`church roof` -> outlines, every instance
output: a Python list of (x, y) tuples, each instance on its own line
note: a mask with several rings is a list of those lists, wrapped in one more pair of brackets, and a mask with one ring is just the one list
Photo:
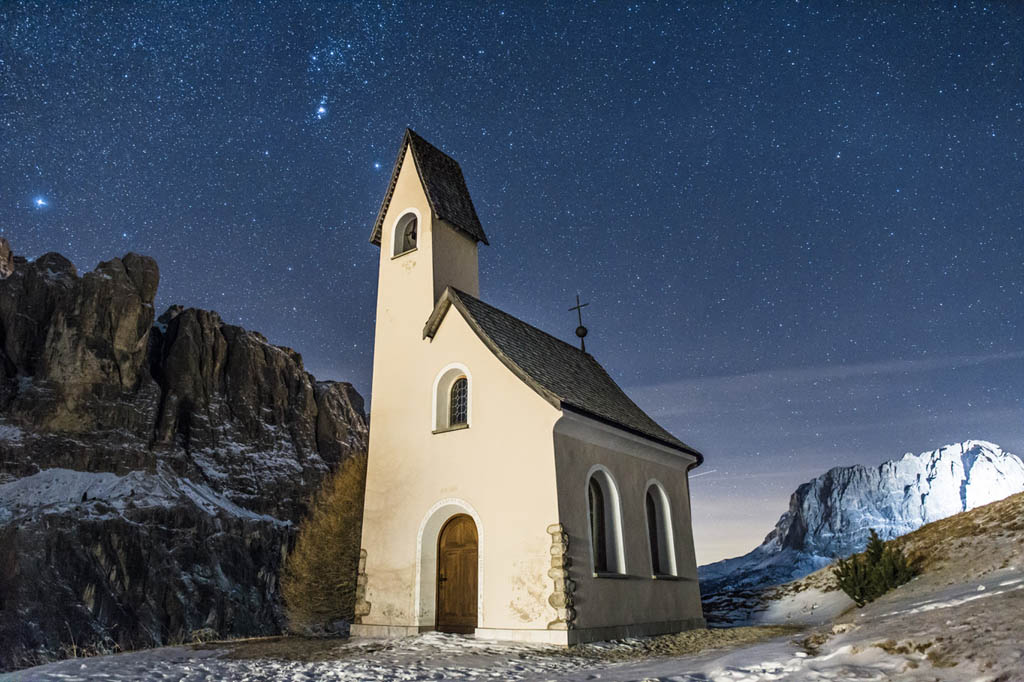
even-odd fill
[(461, 168), (457, 162), (410, 129), (406, 129), (386, 194), (382, 202), (370, 239), (371, 243), (380, 245), (383, 222), (393, 195), (405, 156), (407, 147), (411, 147), (413, 160), (427, 198), (435, 217), (445, 221), (474, 239), (489, 244), (472, 202)]
[(548, 401), (560, 409), (569, 409), (697, 457), (699, 465), (704, 456), (678, 439), (659, 425), (633, 402), (591, 355), (461, 291), (448, 287), (439, 300), (424, 329), (424, 338), (434, 336), (449, 308), (454, 305), (485, 344), (510, 370)]

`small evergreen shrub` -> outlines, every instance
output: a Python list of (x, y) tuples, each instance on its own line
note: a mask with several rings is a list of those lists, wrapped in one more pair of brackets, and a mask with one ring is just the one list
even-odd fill
[(833, 573), (840, 588), (860, 607), (876, 599), (886, 592), (907, 582), (915, 575), (909, 562), (898, 547), (891, 543), (885, 544), (872, 528), (865, 552), (838, 561)]
[(285, 560), (281, 578), (281, 588), (290, 630), (307, 634), (334, 630), (333, 623), (340, 620), (352, 621), (361, 537), (361, 528), (367, 459), (364, 453), (345, 460), (335, 473), (328, 477), (315, 497), (308, 516), (301, 525), (293, 548)]

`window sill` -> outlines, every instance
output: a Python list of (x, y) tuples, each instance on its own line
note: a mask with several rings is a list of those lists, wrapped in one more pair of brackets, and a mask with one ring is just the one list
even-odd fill
[(592, 572), (592, 577), (598, 579), (629, 579), (635, 577), (628, 574), (621, 573), (607, 572)]
[(418, 250), (418, 248), (413, 248), (398, 254), (393, 255), (390, 260), (394, 260), (396, 259), (414, 252)]
[(446, 433), (454, 431), (458, 431), (465, 430), (469, 428), (469, 424), (461, 424), (463, 425), (458, 425), (435, 430), (431, 433), (435, 435)]
[(680, 576), (673, 575), (669, 574), (653, 574), (651, 577), (652, 580), (673, 581), (682, 581), (687, 580)]

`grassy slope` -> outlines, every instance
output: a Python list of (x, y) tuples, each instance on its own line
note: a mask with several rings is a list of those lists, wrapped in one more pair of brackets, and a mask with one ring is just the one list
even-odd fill
[(894, 540), (922, 573), (956, 571), (972, 566), (984, 573), (1009, 566), (1024, 557), (1024, 492), (999, 501), (928, 524), (915, 531)]
[[(1024, 561), (1024, 492), (929, 524), (891, 541), (902, 549), (920, 574), (934, 574), (935, 582), (943, 580), (948, 583), (966, 580)], [(830, 565), (801, 579), (765, 591), (764, 598), (772, 600), (813, 588), (828, 592), (837, 589)]]

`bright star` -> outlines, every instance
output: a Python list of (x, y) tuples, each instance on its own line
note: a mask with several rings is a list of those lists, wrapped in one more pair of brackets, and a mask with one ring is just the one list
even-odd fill
[(44, 207), (48, 205), (48, 203), (44, 197), (37, 197), (33, 200), (36, 207), (40, 208)]
[(381, 163), (379, 162), (374, 162), (373, 167), (378, 170), (381, 168)]

